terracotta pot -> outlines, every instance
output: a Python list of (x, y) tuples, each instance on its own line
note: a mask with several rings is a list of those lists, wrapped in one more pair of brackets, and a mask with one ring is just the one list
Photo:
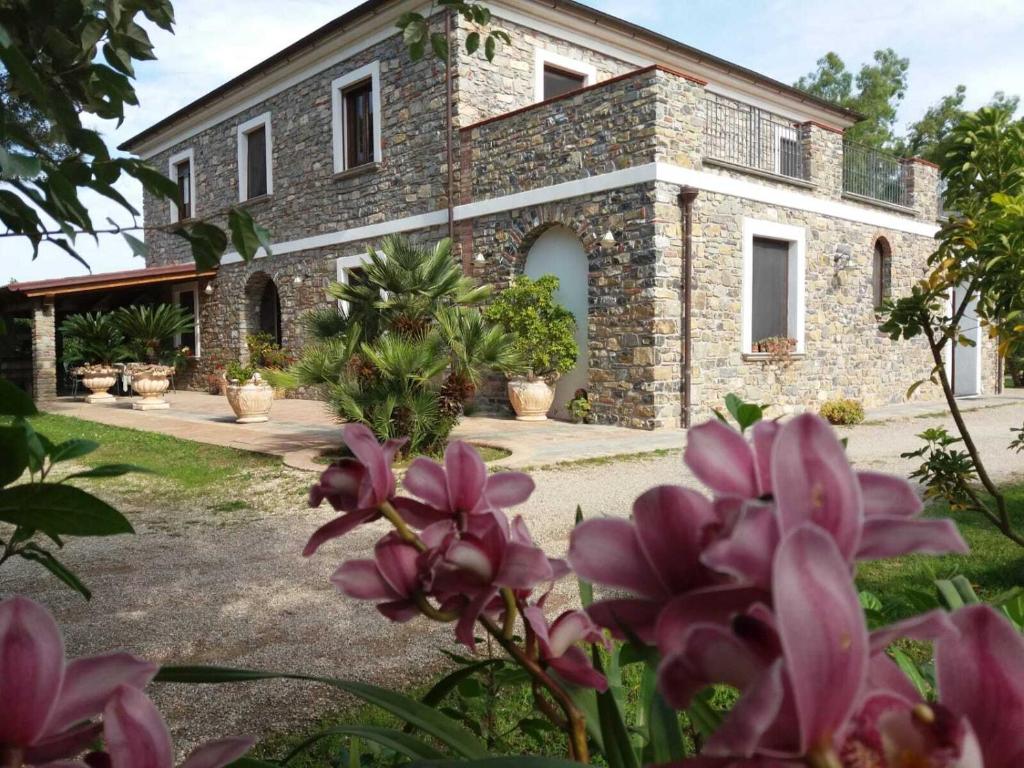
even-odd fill
[(112, 402), (116, 398), (107, 391), (116, 384), (117, 369), (112, 366), (86, 366), (82, 368), (83, 374), (82, 384), (92, 392), (84, 399), (88, 403)]
[(226, 389), (226, 397), (236, 416), (236, 423), (258, 423), (268, 421), (270, 411), (274, 401), (274, 388), (260, 379), (257, 373), (250, 381), (243, 384), (236, 380), (231, 380)]
[(529, 380), (524, 378), (509, 380), (507, 390), (509, 399), (516, 413), (516, 419), (523, 421), (542, 421), (547, 419), (547, 413), (553, 404), (555, 393), (554, 388), (542, 379)]
[(130, 370), (132, 377), (132, 390), (142, 398), (132, 403), (132, 409), (141, 411), (167, 409), (171, 406), (163, 397), (170, 385), (169, 375), (173, 372), (173, 367), (155, 366), (140, 366)]

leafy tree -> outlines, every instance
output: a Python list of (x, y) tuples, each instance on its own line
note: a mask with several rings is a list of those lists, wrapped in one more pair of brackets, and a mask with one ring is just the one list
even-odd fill
[(880, 148), (890, 147), (896, 139), (894, 129), (898, 108), (906, 92), (909, 59), (900, 57), (892, 48), (875, 51), (872, 63), (864, 63), (855, 77), (836, 53), (830, 52), (818, 60), (816, 70), (802, 77), (795, 83), (796, 87), (841, 106), (852, 109), (864, 115), (865, 119), (845, 132), (850, 141)]
[[(901, 148), (903, 154), (910, 156), (918, 156), (937, 163), (941, 160), (940, 146), (955, 126), (959, 124), (969, 112), (964, 107), (966, 96), (966, 86), (959, 84), (953, 93), (945, 96), (926, 110), (925, 114), (910, 126)], [(1006, 95), (1001, 91), (994, 94), (988, 105), (994, 108), (1007, 110), (1011, 113), (1016, 112), (1019, 97)]]
[[(959, 331), (965, 309), (975, 300), (978, 319), (998, 343), (1000, 355), (1011, 352), (1024, 344), (1024, 122), (1015, 119), (1009, 106), (998, 108), (987, 107), (965, 116), (950, 132), (939, 148), (941, 175), (946, 185), (946, 204), (955, 212), (938, 232), (938, 248), (929, 258), (930, 274), (912, 288), (911, 294), (887, 303), (882, 328), (893, 340), (924, 336), (935, 363), (930, 378), (942, 388), (963, 445), (963, 452), (953, 455), (948, 442), (932, 441), (922, 478), (941, 489), (951, 503), (985, 516), (1007, 537), (1024, 547), (1024, 534), (1015, 530), (1009, 517), (1004, 496), (990, 478), (959, 409), (945, 367), (944, 354), (952, 354), (954, 344), (972, 344)], [(949, 296), (956, 289), (962, 291), (961, 303), (955, 313), (950, 306)], [(951, 484), (948, 467), (967, 467), (956, 475), (959, 481)]]

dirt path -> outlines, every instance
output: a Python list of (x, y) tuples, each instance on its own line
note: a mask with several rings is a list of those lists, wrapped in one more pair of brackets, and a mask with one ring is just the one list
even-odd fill
[[(74, 539), (66, 548), (65, 557), (93, 589), (95, 598), (88, 604), (36, 570), (17, 563), (0, 574), (0, 593), (25, 593), (51, 606), (65, 630), (69, 654), (78, 655), (119, 647), (161, 662), (223, 664), (336, 675), (397, 685), (425, 682), (439, 659), (438, 648), (451, 646), (449, 629), (420, 620), (404, 625), (390, 625), (369, 606), (340, 598), (327, 581), (332, 571), (344, 558), (365, 556), (384, 527), (369, 527), (324, 547), (321, 554), (307, 561), (298, 554), (308, 534), (325, 519), (328, 511), (307, 509), (304, 494), (312, 475), (284, 469), (250, 488), (232, 488), (229, 496), (242, 501), (201, 505), (176, 503), (172, 495), (137, 490), (115, 501), (136, 525), (138, 535), (104, 540)], [(300, 683), (278, 682), (206, 687), (156, 685), (153, 695), (171, 724), (179, 750), (209, 738), (234, 733), (264, 734), (305, 724), (343, 701), (327, 689)], [(537, 493), (522, 509), (537, 539), (553, 554), (563, 554), (577, 502), (588, 516), (628, 514), (633, 498), (658, 482), (693, 484), (677, 453), (654, 459), (566, 467), (536, 472)], [(867, 425), (847, 430), (850, 454), (858, 465), (906, 473), (911, 466), (898, 455), (916, 444), (914, 434), (945, 419), (919, 418), (882, 425)], [(1003, 481), (1024, 475), (1024, 456), (1008, 453), (1009, 427), (1024, 421), (1024, 404), (975, 411), (968, 418), (995, 477)], [(573, 584), (564, 584), (558, 602), (573, 601)]]

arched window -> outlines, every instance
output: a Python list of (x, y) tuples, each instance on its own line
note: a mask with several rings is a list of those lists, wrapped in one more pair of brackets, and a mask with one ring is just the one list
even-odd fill
[(884, 237), (879, 237), (874, 244), (872, 281), (873, 289), (873, 302), (876, 309), (881, 307), (884, 301), (891, 297), (892, 270), (892, 258), (890, 245)]
[(272, 280), (268, 280), (261, 295), (259, 307), (259, 331), (267, 333), (272, 337), (275, 343), (281, 344), (280, 298), (276, 286)]

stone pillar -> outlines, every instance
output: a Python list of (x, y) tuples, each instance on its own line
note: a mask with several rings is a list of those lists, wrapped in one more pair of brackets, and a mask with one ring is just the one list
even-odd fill
[(660, 68), (654, 72), (654, 88), (657, 95), (656, 106), (656, 139), (654, 160), (688, 168), (701, 168), (704, 149), (704, 133), (707, 119), (705, 81), (688, 74)]
[(929, 222), (936, 222), (939, 217), (938, 192), (939, 174), (939, 168), (936, 164), (919, 157), (902, 159), (904, 179), (907, 186), (909, 204), (915, 211), (918, 217)]
[(843, 134), (841, 130), (825, 126), (815, 122), (806, 122), (801, 125), (801, 140), (807, 179), (817, 187), (817, 191), (820, 195), (836, 199), (841, 198), (843, 191)]
[(57, 368), (54, 300), (52, 296), (38, 299), (33, 309), (33, 396), (37, 402), (55, 399), (57, 394)]

